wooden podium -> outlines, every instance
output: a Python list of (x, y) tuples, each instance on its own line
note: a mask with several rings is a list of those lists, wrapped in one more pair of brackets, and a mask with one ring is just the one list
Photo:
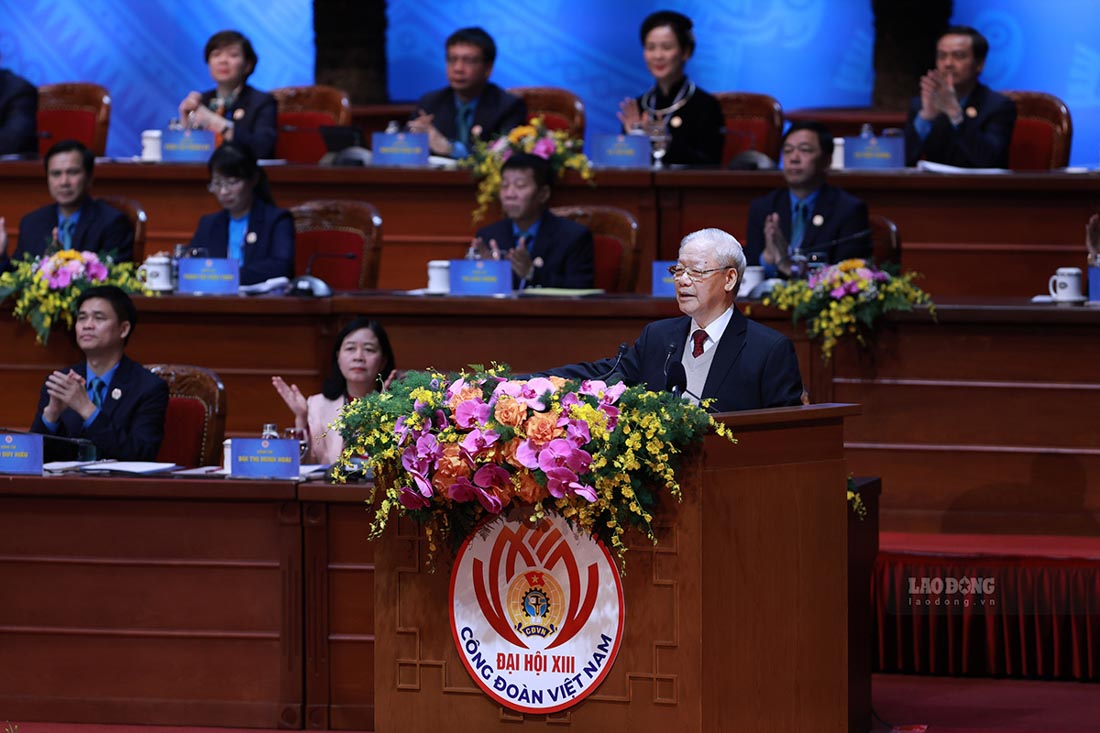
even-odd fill
[(563, 713), (523, 716), (491, 702), (473, 683), (458, 657), (448, 622), (449, 562), (444, 561), (434, 574), (427, 572), (424, 539), (414, 524), (403, 522), (389, 528), (375, 549), (375, 730), (381, 733), (412, 730), (482, 731), (507, 723), (529, 727), (564, 726), (580, 730), (683, 731), (805, 731), (839, 733), (848, 730), (847, 519), (843, 418), (860, 412), (854, 405), (822, 405), (722, 415), (740, 442), (736, 445), (711, 435), (683, 472), (684, 503), (667, 507), (658, 518), (660, 542), (655, 548), (636, 536), (628, 554), (624, 584), (626, 619), (622, 646), (608, 677), (591, 696)]

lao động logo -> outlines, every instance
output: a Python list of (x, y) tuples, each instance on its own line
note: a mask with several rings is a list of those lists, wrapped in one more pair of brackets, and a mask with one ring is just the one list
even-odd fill
[(452, 572), (450, 592), (452, 633), (460, 655), (472, 679), (495, 701), (518, 712), (542, 714), (563, 710), (580, 702), (597, 688), (613, 664), (621, 642), (624, 619), (622, 580), (608, 550), (595, 539), (578, 535), (560, 516), (551, 515), (535, 529), (521, 522), (497, 518), (470, 536), (460, 550)]

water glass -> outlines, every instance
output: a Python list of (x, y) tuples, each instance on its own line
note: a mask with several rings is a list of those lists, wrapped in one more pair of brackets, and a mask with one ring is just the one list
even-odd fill
[(299, 449), (300, 459), (304, 459), (308, 450), (308, 443), (305, 436), (305, 432), (303, 429), (295, 427), (287, 427), (284, 432), (284, 437), (287, 439), (297, 440), (299, 444)]

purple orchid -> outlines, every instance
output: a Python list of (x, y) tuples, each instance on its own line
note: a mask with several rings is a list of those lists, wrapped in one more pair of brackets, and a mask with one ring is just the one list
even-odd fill
[(499, 438), (499, 434), (491, 430), (486, 430), (479, 428), (474, 428), (458, 445), (470, 455), (473, 456), (486, 450), (493, 446)]
[(459, 404), (454, 411), (454, 418), (456, 425), (464, 429), (469, 429), (483, 424), (488, 420), (490, 413), (490, 406), (478, 397), (474, 399), (467, 400)]

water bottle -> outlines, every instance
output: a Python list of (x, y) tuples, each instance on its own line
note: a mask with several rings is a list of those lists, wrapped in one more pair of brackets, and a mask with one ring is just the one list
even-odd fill
[(790, 256), (790, 279), (795, 280), (806, 279), (808, 275), (808, 270), (807, 266), (808, 260), (807, 256), (800, 247), (795, 247)]
[(860, 137), (865, 140), (868, 140), (874, 137), (874, 133), (873, 126), (869, 123), (864, 123), (861, 127)]
[(395, 134), (401, 132), (401, 125), (395, 120), (390, 120), (387, 125), (384, 133), (391, 134)]
[(279, 438), (278, 425), (273, 423), (265, 423), (261, 433), (261, 439), (265, 439), (270, 440)]

